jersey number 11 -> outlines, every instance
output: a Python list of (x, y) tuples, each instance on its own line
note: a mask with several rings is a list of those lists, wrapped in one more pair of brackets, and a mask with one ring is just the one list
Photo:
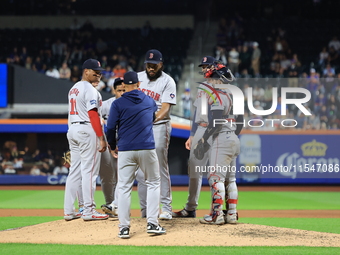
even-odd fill
[(71, 108), (70, 115), (78, 115), (78, 112), (76, 110), (76, 100), (72, 98), (70, 100)]

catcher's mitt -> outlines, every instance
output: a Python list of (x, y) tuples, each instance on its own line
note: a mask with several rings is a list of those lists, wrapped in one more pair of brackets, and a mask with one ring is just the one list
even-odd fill
[(70, 166), (71, 162), (71, 156), (70, 151), (68, 151), (65, 153), (64, 154), (62, 158), (64, 161), (64, 165), (69, 164)]
[(201, 138), (197, 144), (194, 149), (194, 153), (195, 157), (199, 160), (203, 159), (204, 156), (206, 152), (210, 149), (210, 145), (206, 142), (205, 142), (203, 138), (202, 139)]

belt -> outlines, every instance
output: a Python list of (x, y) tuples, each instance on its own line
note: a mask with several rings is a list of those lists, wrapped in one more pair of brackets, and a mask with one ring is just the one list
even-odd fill
[(200, 122), (202, 123), (198, 123), (199, 126), (206, 127), (208, 126), (208, 123)]
[(228, 122), (232, 122), (235, 123), (236, 121), (236, 119), (232, 118), (228, 118), (226, 119)]
[(73, 122), (70, 124), (87, 124), (91, 122), (86, 121), (82, 121), (84, 122)]

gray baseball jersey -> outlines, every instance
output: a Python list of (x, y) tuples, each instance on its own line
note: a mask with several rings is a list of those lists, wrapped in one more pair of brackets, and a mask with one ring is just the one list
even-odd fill
[(64, 214), (70, 214), (74, 212), (74, 204), (79, 186), (82, 185), (84, 207), (83, 216), (91, 215), (95, 209), (94, 193), (96, 188), (96, 179), (98, 175), (101, 155), (99, 151), (99, 140), (90, 122), (88, 111), (97, 107), (99, 116), (101, 113), (102, 98), (99, 92), (87, 81), (79, 81), (70, 89), (68, 96), (69, 107), (68, 108), (68, 117), (69, 127), (67, 135), (70, 149), (72, 162), (70, 168), (69, 174), (66, 183), (65, 191), (64, 210)]
[[(101, 186), (105, 199), (106, 206), (107, 205), (113, 204), (117, 206), (118, 205), (117, 178), (117, 159), (113, 157), (108, 150), (102, 153), (101, 161), (99, 174), (101, 182)], [(107, 100), (103, 101), (101, 111), (105, 124), (107, 124), (107, 120), (109, 116), (110, 110), (112, 103), (116, 98), (112, 97)]]
[[(230, 123), (224, 123), (217, 135), (215, 134), (211, 149), (209, 160), (210, 161), (210, 165), (214, 167), (208, 173), (208, 177), (209, 183), (213, 190), (212, 203), (212, 218), (215, 215), (219, 215), (222, 213), (223, 205), (222, 201), (226, 199), (226, 194), (225, 185), (232, 180), (234, 186), (230, 186), (230, 189), (233, 190), (235, 185), (235, 176), (231, 172), (237, 170), (231, 168), (237, 156), (240, 152), (240, 143), (238, 138), (234, 131), (236, 127), (230, 126)], [(211, 103), (211, 111), (222, 110), (223, 114), (223, 118), (228, 119), (232, 105), (232, 99), (226, 90), (217, 90), (220, 98)], [(229, 191), (229, 185), (227, 190)]]
[[(162, 211), (171, 213), (172, 209), (171, 204), (172, 200), (171, 185), (168, 162), (168, 149), (170, 141), (171, 128), (170, 121), (170, 116), (168, 116), (154, 124), (153, 128), (157, 157), (158, 157), (161, 180), (161, 190), (160, 201), (163, 206)], [(140, 82), (140, 90), (155, 100), (158, 110), (161, 109), (162, 103), (168, 103), (174, 105), (176, 104), (176, 84), (172, 77), (163, 72), (161, 76), (156, 81), (150, 81), (147, 76), (146, 71), (138, 72), (138, 78)], [(138, 171), (137, 177), (138, 183), (138, 192), (142, 211), (146, 209), (146, 201), (147, 199), (145, 178), (142, 172)]]

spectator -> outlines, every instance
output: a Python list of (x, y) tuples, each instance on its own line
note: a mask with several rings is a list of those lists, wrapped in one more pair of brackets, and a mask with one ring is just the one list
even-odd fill
[(330, 47), (329, 52), (328, 60), (328, 64), (330, 64), (332, 66), (337, 65), (339, 60), (338, 52), (336, 51), (334, 47)]
[(278, 35), (274, 44), (274, 46), (275, 52), (280, 54), (283, 53), (283, 46), (281, 40), (281, 39)]
[(227, 61), (226, 52), (225, 48), (222, 47), (218, 45), (217, 47), (216, 45), (215, 58), (216, 60), (220, 61), (224, 64), (227, 65)]
[(23, 165), (24, 163), (23, 158), (14, 158), (13, 162), (13, 166), (16, 171), (19, 171), (24, 170)]
[(260, 64), (261, 50), (257, 47), (260, 45), (256, 42), (254, 42), (253, 45), (253, 49), (252, 58), (252, 62), (251, 66), (253, 70), (254, 76), (259, 77), (260, 73)]
[(298, 84), (299, 78), (299, 69), (294, 63), (289, 67), (287, 71), (288, 73), (288, 86), (291, 87), (297, 87), (300, 85)]
[(183, 111), (184, 118), (190, 119), (191, 115), (191, 107), (192, 99), (190, 94), (190, 90), (188, 87), (182, 95)]
[(65, 56), (66, 50), (66, 44), (65, 44), (59, 39), (57, 39), (52, 45), (52, 55), (57, 62), (58, 64), (62, 62), (63, 57)]
[(108, 82), (112, 75), (113, 74), (114, 76), (114, 73), (112, 73), (111, 68), (110, 66), (106, 66), (104, 71), (102, 73), (102, 80), (106, 83)]
[(320, 110), (318, 111), (318, 115), (320, 119), (321, 125), (323, 124), (321, 123), (325, 123), (327, 128), (328, 125), (329, 117), (326, 105), (322, 105)]
[(320, 120), (318, 116), (316, 116), (313, 112), (312, 115), (311, 115), (307, 117), (306, 128), (308, 130), (319, 130), (320, 128)]
[(3, 166), (3, 170), (4, 174), (16, 174), (16, 170), (15, 170), (12, 162), (8, 161), (4, 163)]
[(328, 61), (328, 57), (329, 55), (327, 49), (327, 47), (323, 47), (322, 51), (319, 54), (319, 62), (318, 62), (321, 67), (324, 67)]
[(328, 47), (329, 48), (333, 47), (335, 50), (336, 51), (338, 52), (340, 49), (340, 42), (337, 37), (338, 36), (334, 36), (332, 40), (329, 42)]
[(68, 173), (68, 168), (64, 166), (59, 164), (60, 165), (56, 165), (53, 171), (53, 175), (67, 175)]
[(36, 149), (34, 153), (33, 152), (32, 157), (34, 161), (35, 162), (40, 162), (42, 160), (42, 156), (39, 149)]
[(79, 81), (81, 78), (81, 72), (78, 66), (76, 65), (75, 64), (72, 68), (71, 73), (71, 81), (75, 83)]
[(265, 95), (264, 89), (259, 86), (260, 85), (255, 85), (253, 92), (253, 98), (254, 102), (256, 100), (262, 102), (264, 99), (264, 93)]
[(78, 46), (74, 46), (71, 54), (69, 59), (69, 63), (73, 65), (79, 65), (77, 66), (81, 65), (83, 57), (83, 53)]
[(43, 174), (42, 173), (39, 166), (41, 165), (37, 163), (33, 165), (30, 171), (30, 175), (35, 176), (45, 175)]
[(231, 71), (236, 77), (239, 76), (238, 71), (238, 66), (240, 61), (239, 58), (239, 52), (235, 50), (237, 49), (234, 47), (232, 47), (232, 48), (228, 55), (229, 56), (228, 59), (229, 68)]
[(24, 66), (25, 68), (30, 70), (33, 69), (33, 62), (31, 57), (29, 56), (27, 56)]
[(328, 76), (330, 77), (335, 76), (335, 71), (333, 67), (329, 64), (327, 64), (325, 68), (323, 70), (323, 76)]
[(41, 171), (40, 169), (42, 175), (51, 175), (53, 174), (53, 170), (54, 170), (52, 166), (50, 166), (47, 162), (43, 162), (42, 165)]
[(64, 62), (59, 70), (60, 78), (61, 79), (65, 79), (70, 80), (71, 76), (71, 71), (66, 62)]
[(45, 74), (50, 77), (52, 77), (57, 79), (61, 78), (60, 77), (59, 71), (55, 68), (57, 67), (51, 66), (49, 66), (49, 67)]

